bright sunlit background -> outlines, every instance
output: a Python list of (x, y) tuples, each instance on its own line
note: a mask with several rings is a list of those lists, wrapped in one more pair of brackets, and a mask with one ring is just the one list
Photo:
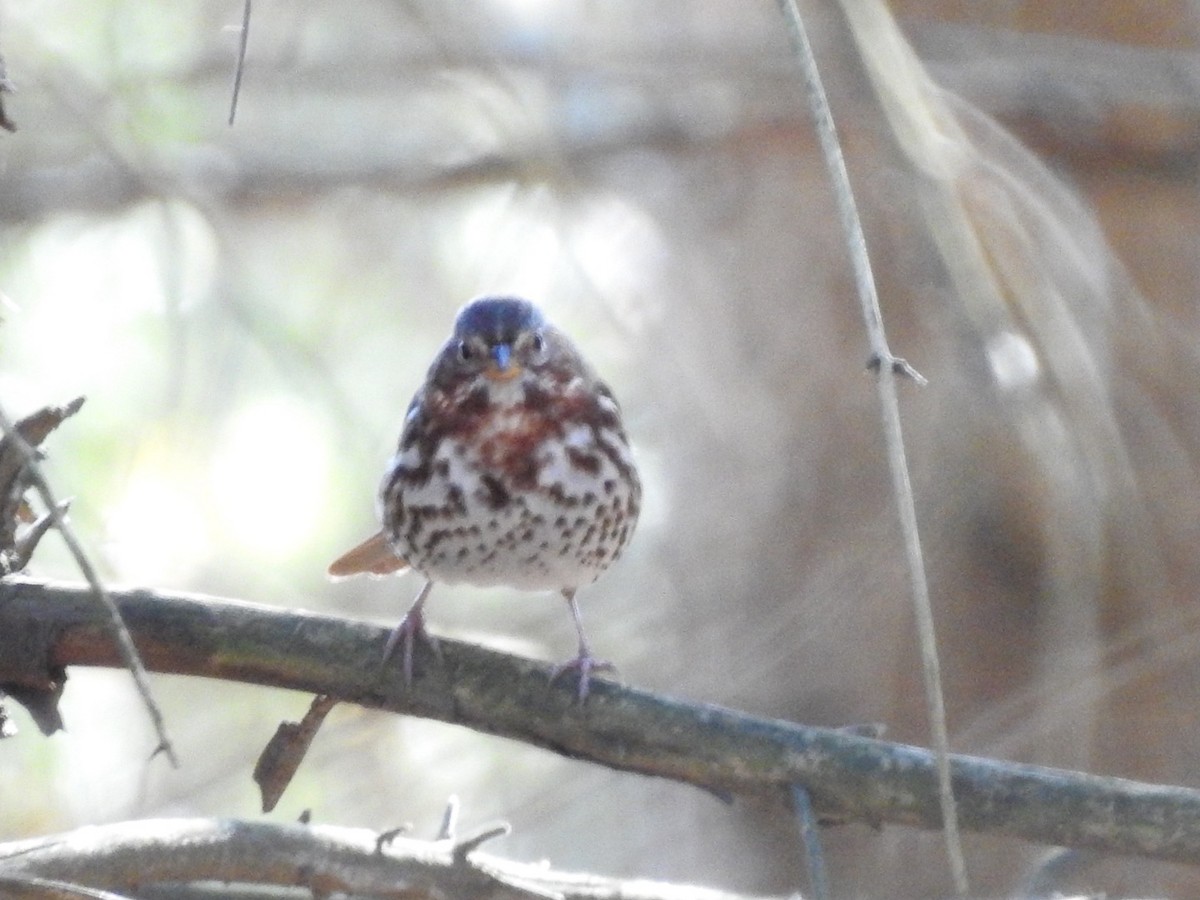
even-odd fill
[[(634, 685), (813, 724), (886, 723), (894, 739), (927, 743), (919, 669), (863, 331), (836, 216), (777, 3), (489, 0), (467, 3), (256, 3), (237, 125), (226, 126), (241, 3), (0, 0), (0, 50), (19, 92), (3, 99), (20, 132), (0, 135), (0, 404), (13, 416), (86, 394), (86, 406), (47, 441), (47, 469), (89, 550), (112, 582), (196, 591), (395, 623), (420, 585), (417, 577), (329, 584), (326, 563), (375, 529), (374, 494), (409, 401), (461, 303), (482, 292), (516, 292), (537, 301), (578, 342), (621, 400), (647, 486), (646, 509), (627, 557), (581, 598), (593, 643)], [(946, 94), (937, 94), (862, 17), (887, 9), (871, 0), (803, 4), (828, 81), (865, 223), (894, 347), (931, 379), (928, 389), (901, 386), (906, 428), (945, 661), (952, 741), (961, 750), (1195, 786), (1200, 722), (1198, 403), (1197, 15), (1192, 4), (961, 3), (897, 0), (890, 9)], [(430, 835), (448, 794), (462, 797), (464, 826), (501, 818), (515, 829), (494, 851), (570, 869), (780, 893), (805, 888), (793, 824), (786, 813), (607, 771), (467, 731), (345, 707), (335, 710), (274, 816), (384, 829), (409, 820)], [(310, 698), (238, 685), (154, 678), (183, 767), (143, 763), (155, 740), (125, 673), (72, 670), (63, 706), (69, 731), (45, 740), (18, 709), (19, 738), (0, 742), (0, 836), (9, 838), (146, 815), (257, 816), (253, 761), (282, 718), (298, 718)], [(573, 651), (572, 623), (557, 597), (439, 587), (427, 612), (433, 629), (555, 662)], [(950, 891), (937, 835), (848, 827), (827, 835), (838, 896), (932, 896)], [(1062, 890), (1188, 895), (1198, 886), (1169, 866), (1085, 866)], [(1037, 849), (976, 837), (967, 846), (977, 891), (1010, 893)], [(75, 579), (78, 575), (53, 535), (38, 551), (31, 574)], [(1018, 134), (1043, 161), (1012, 141), (986, 115)]]

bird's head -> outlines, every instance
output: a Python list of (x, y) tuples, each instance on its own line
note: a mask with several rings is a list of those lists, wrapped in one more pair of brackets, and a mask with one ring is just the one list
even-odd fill
[(511, 297), (482, 297), (468, 303), (458, 313), (451, 338), (443, 352), (443, 363), (451, 365), (457, 377), (482, 378), (497, 385), (518, 380), (527, 372), (535, 373), (549, 361), (555, 333), (549, 326), (539, 309), (527, 300)]

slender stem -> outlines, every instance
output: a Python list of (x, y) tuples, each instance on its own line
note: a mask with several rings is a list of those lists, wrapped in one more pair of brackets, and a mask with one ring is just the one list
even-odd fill
[(832, 180), (839, 216), (849, 252), (871, 351), (871, 360), (876, 364), (887, 454), (904, 542), (920, 644), (926, 695), (937, 767), (946, 849), (956, 890), (961, 897), (970, 892), (960, 838), (951, 777), (949, 743), (933, 616), (908, 468), (895, 385), (896, 375), (912, 368), (890, 352), (865, 239), (841, 147), (813, 51), (796, 0), (779, 0), (807, 84), (809, 101), (822, 151)]

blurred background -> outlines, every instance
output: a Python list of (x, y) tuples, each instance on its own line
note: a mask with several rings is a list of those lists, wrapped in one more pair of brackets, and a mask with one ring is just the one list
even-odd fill
[[(928, 744), (913, 623), (864, 335), (839, 226), (783, 20), (775, 3), (547, 0), (255, 3), (237, 124), (226, 125), (242, 9), (238, 1), (0, 0), (0, 48), (18, 92), (4, 97), (19, 132), (0, 136), (0, 401), (13, 416), (86, 393), (86, 407), (47, 442), (50, 475), (96, 559), (113, 582), (185, 589), (396, 623), (420, 585), (417, 577), (328, 584), (325, 564), (374, 528), (374, 494), (408, 402), (460, 304), (480, 292), (518, 292), (536, 301), (576, 340), (622, 401), (648, 492), (638, 535), (621, 563), (581, 596), (593, 646), (637, 686), (811, 724), (886, 723), (891, 739)], [(1200, 448), (1197, 153), (1200, 148), (1200, 9), (1184, 0), (968, 3), (945, 0), (803, 2), (862, 212), (892, 346), (931, 381), (899, 386), (942, 652), (952, 744), (958, 751), (1200, 786)], [(407, 820), (432, 835), (449, 793), (462, 797), (464, 827), (503, 817), (515, 829), (494, 851), (570, 869), (774, 893), (806, 888), (794, 824), (781, 809), (720, 802), (688, 788), (606, 771), (461, 729), (341, 706), (273, 816), (383, 829)], [(184, 768), (143, 764), (155, 741), (126, 673), (73, 670), (64, 703), (68, 732), (43, 740), (19, 710), (20, 738), (0, 743), (1, 838), (150, 815), (257, 815), (251, 767), (281, 717), (299, 718), (310, 698), (235, 685), (155, 678)], [(835, 896), (922, 897), (950, 893), (940, 834), (849, 826), (826, 834)], [(433, 630), (558, 662), (574, 649), (570, 620), (557, 597), (439, 587), (427, 608)], [(1078, 857), (1055, 888), (1124, 894), (1195, 894), (1196, 873), (1167, 865)], [(967, 862), (980, 895), (1012, 893), (1045, 849), (968, 835)], [(58, 541), (47, 539), (30, 569), (35, 575), (77, 577)]]

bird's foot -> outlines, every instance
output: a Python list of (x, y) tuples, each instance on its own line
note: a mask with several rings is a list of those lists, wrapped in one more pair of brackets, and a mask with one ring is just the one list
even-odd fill
[(551, 683), (557, 681), (563, 674), (573, 671), (578, 673), (578, 685), (577, 694), (578, 700), (581, 705), (585, 702), (589, 692), (591, 676), (592, 672), (616, 672), (616, 667), (611, 661), (599, 660), (586, 651), (582, 651), (574, 658), (556, 666), (552, 670), (550, 679)]
[(419, 640), (426, 644), (437, 658), (441, 660), (441, 651), (437, 639), (426, 630), (421, 609), (414, 608), (406, 615), (391, 633), (386, 643), (381, 663), (385, 668), (393, 656), (399, 651), (405, 687), (411, 686), (413, 669), (414, 641)]

